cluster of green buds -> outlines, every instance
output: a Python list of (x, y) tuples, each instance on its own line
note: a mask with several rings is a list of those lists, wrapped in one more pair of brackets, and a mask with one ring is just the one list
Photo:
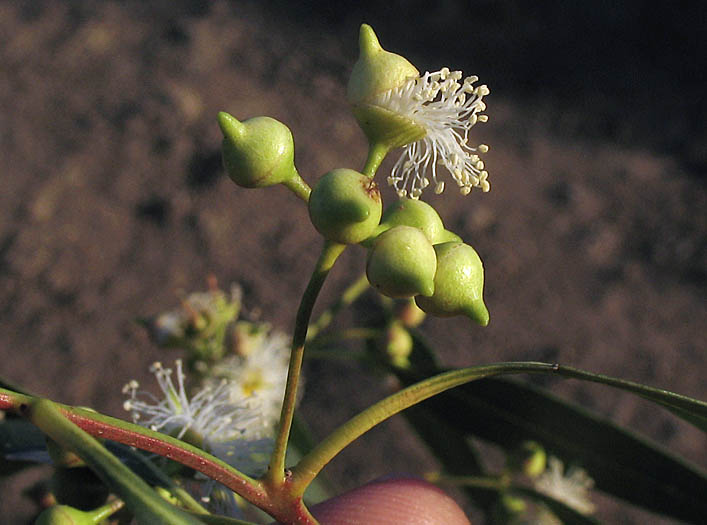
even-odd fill
[(191, 293), (182, 299), (179, 308), (140, 321), (146, 328), (149, 336), (156, 345), (163, 348), (176, 348), (186, 350), (189, 370), (203, 372), (215, 362), (224, 357), (225, 343), (230, 330), (241, 309), (241, 289), (233, 285), (229, 293), (219, 289), (214, 279), (210, 279), (208, 291)]
[[(367, 274), (370, 284), (382, 294), (392, 298), (413, 298), (424, 312), (441, 317), (465, 315), (481, 325), (488, 325), (489, 315), (483, 300), (483, 265), (476, 251), (453, 232), (447, 230), (435, 209), (419, 199), (423, 189), (432, 183), (439, 194), (444, 188), (444, 182), (437, 180), (437, 165), (445, 166), (465, 196), (476, 186), (488, 192), (487, 173), (478, 155), (488, 150), (487, 146), (472, 147), (467, 144), (469, 130), (477, 122), (485, 122), (483, 96), (489, 93), (486, 86), (473, 87), (476, 77), (468, 77), (460, 84), (461, 73), (444, 68), (438, 72), (421, 74), (405, 57), (383, 50), (371, 26), (363, 24), (359, 36), (360, 56), (352, 71), (347, 91), (347, 97), (353, 112), (369, 141), (369, 155), (362, 172), (346, 168), (334, 169), (323, 175), (311, 190), (295, 168), (293, 137), (287, 126), (269, 117), (256, 117), (241, 122), (227, 113), (219, 113), (219, 122), (223, 135), (223, 162), (228, 175), (238, 186), (253, 188), (282, 184), (308, 203), (309, 216), (314, 227), (327, 241), (344, 245), (361, 244), (368, 249)], [(403, 146), (404, 152), (386, 182), (395, 187), (400, 199), (383, 213), (382, 198), (374, 176), (388, 151)]]

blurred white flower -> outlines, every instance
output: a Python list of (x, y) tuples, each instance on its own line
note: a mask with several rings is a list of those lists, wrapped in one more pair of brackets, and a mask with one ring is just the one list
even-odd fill
[(489, 191), (488, 174), (478, 154), (487, 152), (489, 147), (483, 144), (474, 147), (468, 144), (470, 129), (478, 122), (486, 122), (489, 117), (480, 113), (487, 108), (482, 98), (490, 92), (486, 85), (474, 86), (477, 76), (466, 77), (461, 84), (462, 72), (444, 68), (439, 71), (410, 78), (400, 86), (377, 95), (370, 103), (409, 119), (426, 131), (425, 135), (420, 139), (405, 146), (388, 179), (388, 183), (394, 187), (400, 197), (419, 198), (423, 190), (433, 182), (436, 194), (444, 191), (445, 183), (437, 179), (437, 165), (444, 166), (450, 173), (463, 195), (470, 193), (473, 187), (479, 187), (485, 192)]
[(255, 439), (271, 436), (279, 419), (283, 400), (287, 377), (290, 353), (289, 337), (276, 330), (270, 331), (267, 325), (253, 325), (248, 322), (249, 328), (242, 329), (239, 336), (239, 348), (248, 350), (224, 360), (214, 366), (211, 372), (213, 376), (210, 383), (225, 379), (232, 400), (247, 398), (256, 401), (260, 416), (248, 425), (244, 435)]
[(538, 491), (563, 503), (580, 513), (588, 515), (594, 512), (596, 506), (590, 501), (591, 490), (594, 486), (594, 482), (584, 469), (570, 466), (565, 472), (564, 466), (561, 460), (551, 456), (548, 460), (548, 465), (545, 471), (533, 481), (534, 488)]
[(131, 413), (133, 421), (149, 428), (186, 440), (215, 455), (233, 466), (250, 474), (262, 470), (267, 463), (267, 453), (262, 453), (271, 446), (272, 440), (264, 436), (252, 436), (248, 429), (263, 427), (259, 401), (250, 395), (235, 396), (233, 389), (226, 380), (211, 383), (204, 386), (190, 398), (187, 394), (181, 360), (176, 360), (176, 384), (172, 377), (172, 369), (163, 367), (159, 362), (153, 364), (150, 369), (157, 379), (163, 397), (159, 398), (148, 392), (140, 391), (138, 381), (130, 381), (123, 389), (123, 393), (131, 396), (124, 403), (125, 410)]

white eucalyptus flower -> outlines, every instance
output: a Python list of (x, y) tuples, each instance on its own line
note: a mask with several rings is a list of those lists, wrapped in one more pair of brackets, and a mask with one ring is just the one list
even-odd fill
[(470, 193), (475, 186), (485, 192), (489, 191), (488, 173), (478, 154), (488, 152), (488, 145), (472, 146), (468, 144), (470, 130), (478, 122), (487, 122), (487, 116), (480, 113), (487, 108), (482, 98), (490, 92), (485, 85), (473, 86), (478, 78), (473, 76), (462, 79), (462, 72), (444, 68), (439, 71), (425, 74), (408, 80), (401, 86), (390, 90), (377, 96), (372, 103), (408, 118), (427, 132), (422, 138), (403, 147), (403, 152), (388, 178), (388, 183), (394, 187), (400, 197), (419, 198), (423, 190), (432, 183), (435, 193), (441, 193), (445, 187), (445, 182), (438, 179), (438, 165), (447, 169), (464, 196)]
[(566, 471), (561, 460), (551, 456), (548, 460), (547, 469), (533, 481), (534, 488), (538, 491), (563, 503), (580, 513), (587, 515), (594, 513), (595, 507), (590, 498), (594, 482), (584, 469), (570, 466)]
[(133, 421), (145, 427), (184, 439), (215, 455), (233, 466), (250, 474), (263, 468), (268, 463), (262, 452), (268, 446), (265, 439), (251, 437), (248, 429), (263, 427), (259, 400), (243, 395), (237, 398), (227, 380), (206, 385), (190, 398), (187, 394), (181, 360), (176, 360), (176, 382), (172, 378), (173, 370), (162, 366), (159, 362), (153, 364), (149, 370), (156, 376), (163, 398), (159, 398), (149, 392), (138, 390), (140, 384), (133, 380), (123, 387), (123, 393), (131, 396), (124, 403), (125, 410), (131, 413)]
[(475, 146), (469, 144), (471, 128), (478, 122), (486, 122), (488, 118), (483, 112), (486, 108), (483, 98), (490, 93), (486, 85), (474, 86), (478, 79), (474, 76), (463, 78), (462, 71), (450, 71), (447, 67), (435, 72), (421, 74), (405, 57), (383, 50), (371, 26), (362, 24), (359, 38), (360, 56), (352, 71), (347, 91), (347, 96), (354, 114), (371, 144), (371, 151), (382, 160), (377, 150), (386, 152), (397, 147), (404, 147), (403, 153), (388, 178), (388, 183), (394, 186), (399, 196), (418, 199), (426, 187), (433, 185), (435, 193), (441, 193), (445, 187), (444, 181), (438, 179), (438, 165), (447, 169), (464, 196), (477, 187), (486, 193), (490, 188), (487, 171), (478, 154), (488, 152), (488, 146), (482, 144)]
[(259, 411), (258, 418), (246, 427), (246, 436), (257, 439), (270, 436), (279, 420), (287, 377), (290, 353), (289, 339), (283, 332), (275, 331), (254, 330), (250, 336), (250, 341), (240, 343), (249, 349), (245, 355), (232, 356), (215, 365), (211, 372), (214, 377), (211, 381), (227, 380), (228, 389), (234, 400), (246, 398), (252, 399), (257, 403)]

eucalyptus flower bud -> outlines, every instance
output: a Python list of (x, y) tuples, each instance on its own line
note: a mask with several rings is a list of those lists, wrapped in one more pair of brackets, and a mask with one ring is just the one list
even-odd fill
[(397, 226), (378, 236), (369, 254), (366, 271), (369, 282), (382, 294), (394, 298), (412, 297), (421, 294), (425, 296), (431, 296), (434, 292), (434, 278), (437, 265), (435, 250), (425, 235), (420, 229), (409, 226)]
[(423, 232), (432, 245), (439, 243), (444, 236), (445, 230), (441, 219), (434, 208), (426, 202), (418, 200), (406, 198), (402, 198), (387, 208), (382, 217), (381, 226), (388, 228), (403, 225), (417, 228)]
[(294, 163), (294, 143), (292, 135), (288, 127), (282, 123), (270, 117), (255, 117), (241, 122), (227, 113), (221, 111), (218, 116), (219, 124), (224, 136), (222, 147), (223, 164), (229, 176), (237, 185), (248, 188), (266, 187), (299, 179)]
[(383, 50), (372, 28), (366, 24), (361, 25), (359, 39), (360, 56), (352, 71), (347, 88), (347, 97), (352, 106), (353, 112), (364, 132), (371, 143), (381, 144), (390, 149), (418, 140), (426, 134), (425, 129), (410, 119), (382, 107), (376, 101), (376, 97), (401, 86), (408, 80), (419, 76), (419, 72), (405, 57)]
[(407, 328), (414, 328), (420, 325), (423, 321), (426, 315), (416, 304), (414, 300), (411, 298), (400, 304), (396, 310), (395, 317)]
[(407, 368), (410, 366), (409, 357), (413, 347), (413, 340), (408, 330), (398, 321), (393, 321), (387, 328), (385, 336), (385, 347), (386, 353), (391, 363), (395, 366), (401, 368)]
[(482, 326), (486, 326), (489, 321), (488, 311), (483, 301), (483, 292), (484, 274), (482, 262), (475, 250), (471, 246), (458, 242), (449, 242), (433, 246), (437, 256), (437, 269), (434, 280), (434, 294), (430, 297), (416, 297), (416, 303), (421, 309), (429, 314), (444, 317), (459, 315), (466, 315)]
[(314, 226), (326, 239), (344, 244), (353, 244), (361, 242), (370, 236), (378, 225), (382, 212), (382, 200), (377, 184), (369, 177), (350, 169), (341, 168), (330, 171), (321, 178), (312, 191), (309, 201), (309, 215)]
[(508, 458), (509, 467), (515, 471), (521, 471), (527, 476), (531, 478), (536, 478), (542, 474), (545, 470), (547, 465), (547, 454), (544, 448), (538, 443), (534, 441), (525, 441)]

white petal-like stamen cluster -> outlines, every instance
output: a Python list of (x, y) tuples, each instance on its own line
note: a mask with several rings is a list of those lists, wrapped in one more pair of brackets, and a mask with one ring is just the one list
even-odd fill
[(588, 515), (594, 512), (596, 506), (590, 501), (591, 490), (594, 486), (594, 480), (582, 468), (571, 467), (565, 472), (564, 466), (561, 460), (551, 456), (548, 460), (547, 470), (532, 482), (536, 490), (561, 502), (583, 514)]
[(150, 370), (155, 376), (164, 397), (160, 399), (148, 392), (138, 390), (139, 386), (138, 382), (133, 380), (123, 387), (123, 393), (131, 397), (124, 402), (124, 409), (132, 414), (133, 421), (151, 429), (181, 438), (190, 430), (199, 435), (206, 443), (210, 441), (218, 442), (241, 438), (249, 426), (257, 423), (258, 413), (256, 401), (244, 398), (234, 399), (226, 381), (213, 385), (207, 385), (190, 398), (186, 392), (181, 360), (176, 360), (176, 385), (172, 377), (172, 369), (163, 367), (158, 361), (152, 365)]
[(444, 191), (445, 183), (437, 179), (437, 165), (444, 166), (451, 174), (463, 195), (470, 193), (473, 187), (479, 187), (485, 192), (489, 191), (488, 174), (478, 154), (487, 152), (489, 147), (483, 144), (475, 147), (468, 144), (470, 129), (478, 122), (486, 122), (489, 117), (480, 113), (487, 108), (482, 98), (490, 92), (486, 85), (474, 86), (478, 78), (473, 76), (462, 79), (462, 72), (445, 69), (409, 79), (402, 85), (379, 95), (373, 100), (373, 104), (406, 117), (426, 130), (426, 134), (422, 139), (404, 146), (404, 151), (388, 178), (388, 183), (394, 186), (399, 196), (417, 199), (426, 187), (433, 183), (436, 194)]
[(290, 353), (289, 339), (284, 333), (273, 331), (269, 333), (262, 332), (253, 335), (252, 348), (247, 355), (230, 357), (215, 366), (212, 371), (213, 377), (226, 379), (233, 399), (251, 398), (257, 401), (260, 410), (258, 420), (246, 428), (246, 435), (257, 439), (271, 434), (275, 425), (279, 420), (286, 384)]

